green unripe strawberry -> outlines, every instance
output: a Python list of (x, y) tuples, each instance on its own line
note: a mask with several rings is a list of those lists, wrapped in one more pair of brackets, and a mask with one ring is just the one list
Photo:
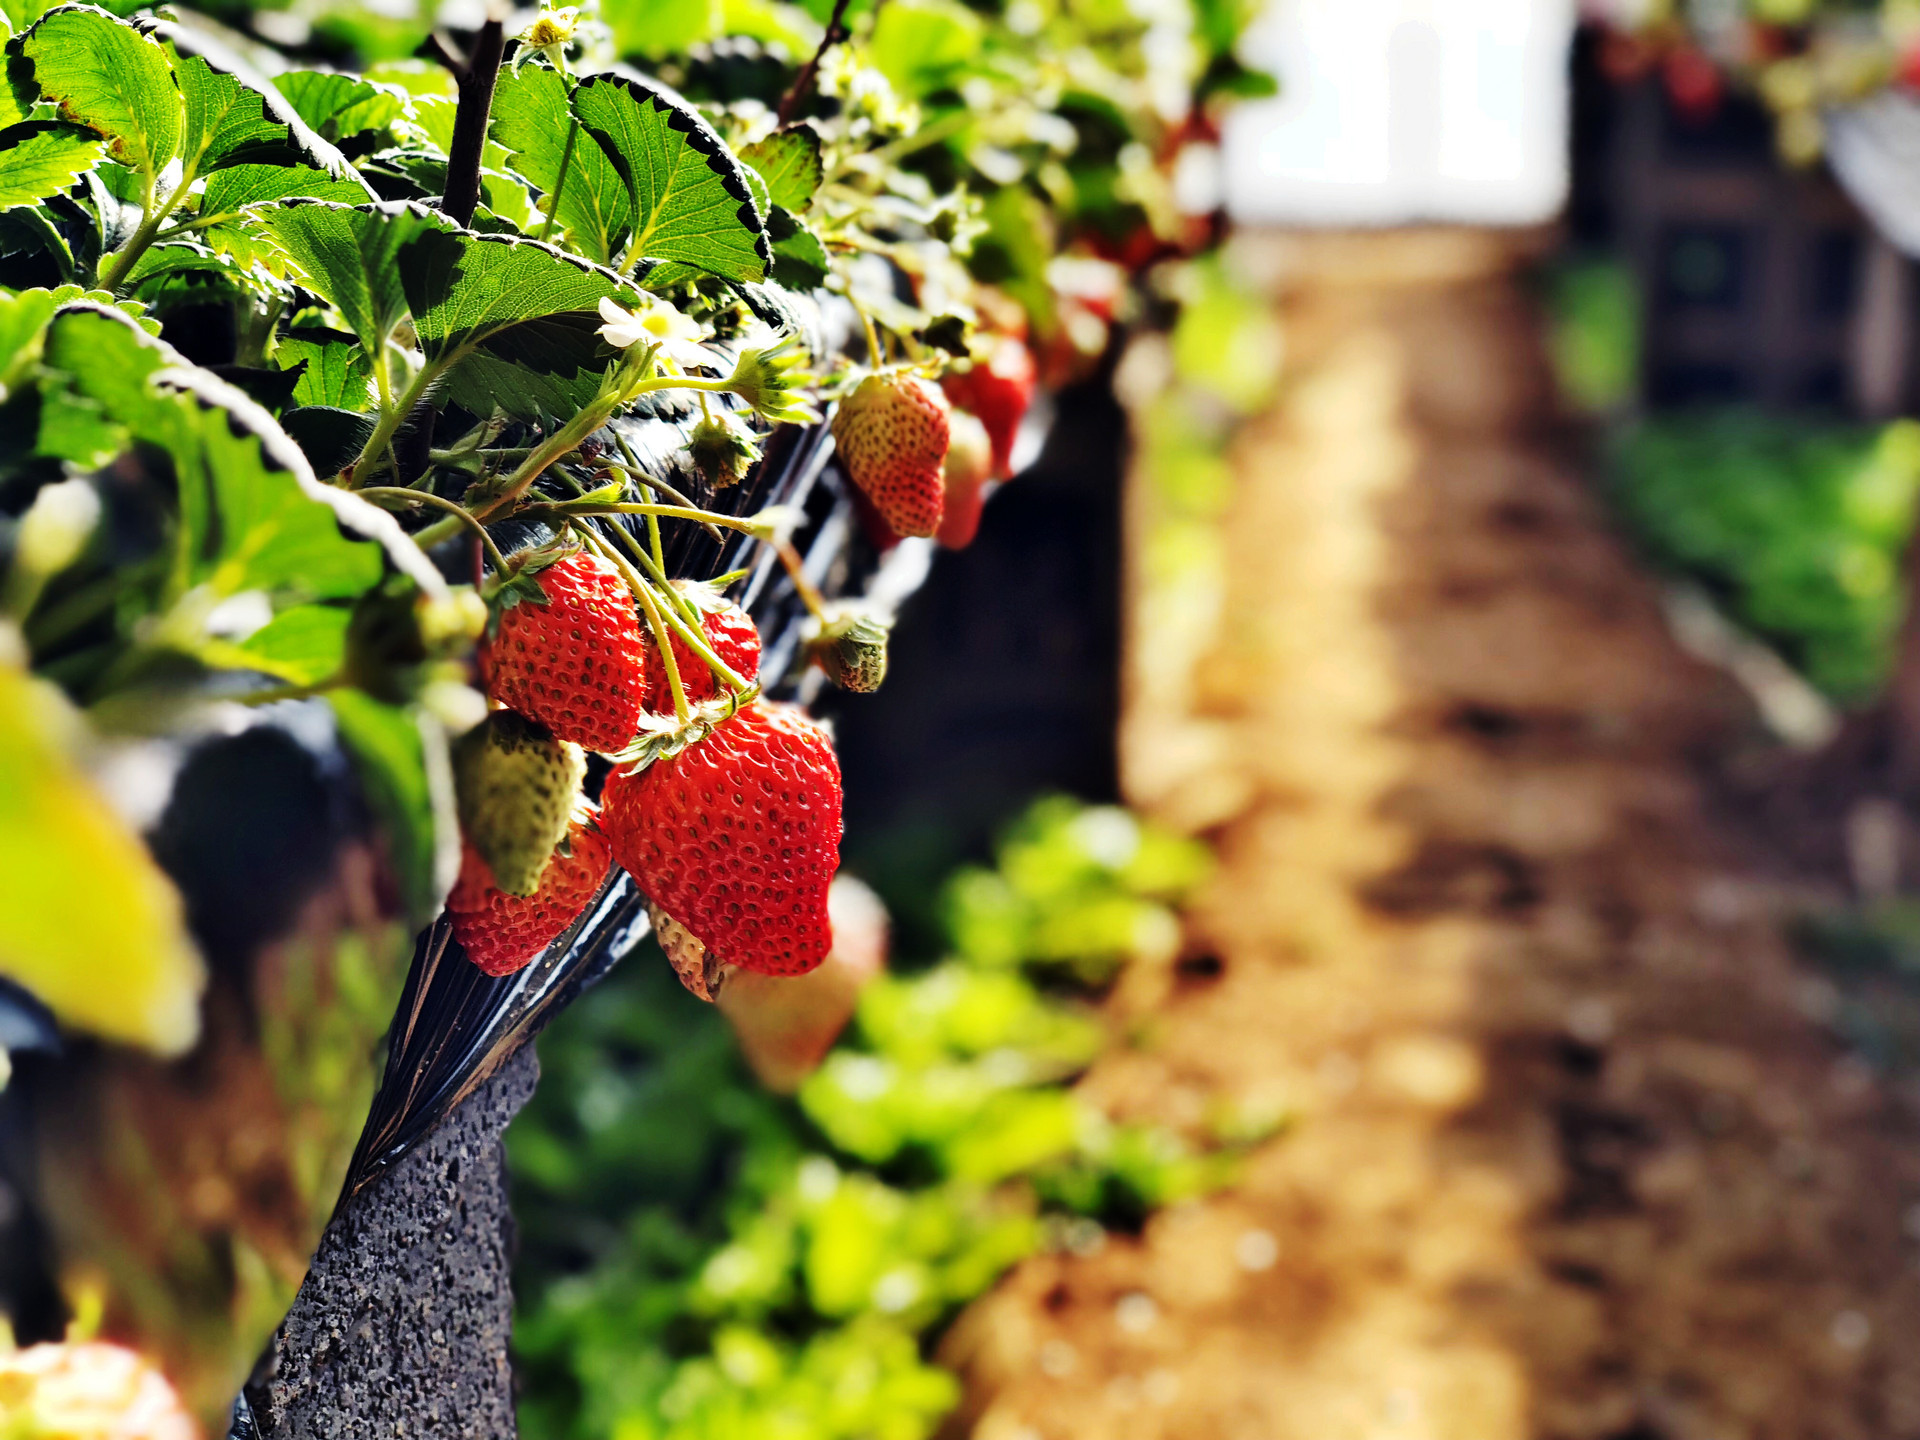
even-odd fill
[(857, 614), (831, 622), (811, 644), (813, 653), (830, 679), (842, 689), (859, 694), (871, 693), (879, 689), (887, 674), (889, 627), (871, 615)]
[(714, 490), (726, 489), (739, 482), (760, 456), (760, 449), (754, 438), (724, 412), (706, 415), (695, 425), (688, 442), (689, 455), (702, 476)]
[(548, 729), (510, 710), (497, 710), (457, 742), (453, 756), (458, 812), (463, 835), (490, 868), (497, 887), (510, 895), (533, 896), (556, 845), (567, 832), (585, 775), (585, 758), (579, 746), (556, 740)]

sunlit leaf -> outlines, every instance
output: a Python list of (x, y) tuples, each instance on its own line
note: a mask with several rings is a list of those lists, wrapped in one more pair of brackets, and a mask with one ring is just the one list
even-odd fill
[(206, 36), (165, 20), (144, 20), (139, 28), (161, 42), (168, 54), (184, 105), (184, 123), (180, 154), (184, 166), (201, 176), (230, 165), (257, 163), (308, 164), (342, 179), (353, 174), (339, 150), (315, 133), (279, 92), (250, 66)]
[(308, 126), (322, 138), (335, 143), (367, 131), (382, 129), (405, 112), (405, 95), (388, 86), (355, 76), (327, 71), (301, 70), (287, 72), (274, 77), (274, 87)]
[[(553, 195), (559, 194), (556, 223), (573, 247), (598, 263), (611, 263), (630, 230), (633, 212), (627, 184), (602, 149), (576, 128), (568, 104), (567, 81), (556, 72), (536, 64), (501, 75), (492, 112), (491, 137), (509, 152), (511, 167), (543, 193), (542, 213), (554, 213)], [(563, 156), (566, 162), (564, 186), (561, 182)], [(568, 137), (573, 130), (570, 154)]]
[(163, 47), (105, 11), (90, 5), (66, 5), (49, 12), (6, 46), (8, 53), (26, 58), (40, 97), (57, 103), (64, 117), (97, 130), (107, 138), (111, 157), (152, 178), (178, 154), (183, 130), (182, 100)]
[(798, 215), (804, 211), (824, 178), (820, 135), (811, 125), (799, 124), (779, 131), (742, 149), (739, 158), (759, 173), (767, 185), (772, 203)]
[(246, 205), (296, 197), (318, 198), (347, 203), (361, 203), (371, 198), (367, 186), (358, 179), (331, 178), (326, 171), (305, 166), (242, 164), (217, 171), (209, 177), (200, 200), (198, 219), (203, 225), (233, 215)]
[(407, 304), (396, 259), (401, 249), (418, 234), (450, 224), (426, 211), (401, 205), (352, 207), (336, 203), (298, 200), (261, 212), (260, 223), (302, 272), (308, 284), (339, 311), (370, 354), (381, 353), (395, 326), (406, 316)]
[(10, 664), (0, 664), (0, 972), (40, 998), (68, 1025), (172, 1055), (185, 1051), (199, 1034), (198, 1000), (206, 975), (186, 933), (180, 896), (133, 832), (70, 760), (70, 739), (79, 723), (54, 692)]
[(323, 330), (295, 331), (279, 340), (274, 360), (284, 368), (305, 367), (294, 389), (294, 399), (301, 406), (324, 406), (357, 411), (369, 408), (372, 403), (372, 363), (363, 348), (349, 335)]
[[(268, 413), (231, 385), (190, 364), (119, 311), (86, 302), (73, 302), (55, 316), (46, 340), (45, 363), (134, 436), (166, 451), (174, 466), (181, 526), (175, 589), (205, 582), (223, 594), (258, 588), (318, 598), (353, 596), (372, 584), (382, 572), (381, 551), (428, 592), (445, 593), (444, 582), (387, 513), (348, 493), (319, 483), (299, 450)], [(368, 545), (343, 532), (342, 527), (377, 543)]]
[(69, 189), (78, 175), (96, 164), (105, 146), (97, 134), (85, 127), (54, 121), (28, 121), (0, 129), (0, 208), (29, 204)]
[(627, 256), (683, 262), (730, 280), (761, 281), (772, 259), (763, 216), (755, 205), (745, 170), (710, 125), (692, 107), (640, 81), (603, 73), (584, 80), (574, 92), (573, 106), (582, 123), (626, 181), (634, 218)]
[(349, 609), (337, 605), (305, 604), (286, 609), (224, 656), (223, 663), (255, 668), (293, 684), (313, 685), (336, 674), (343, 664)]

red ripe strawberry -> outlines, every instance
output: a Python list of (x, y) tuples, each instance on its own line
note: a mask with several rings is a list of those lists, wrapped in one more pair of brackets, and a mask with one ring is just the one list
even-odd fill
[[(720, 595), (713, 587), (697, 582), (675, 581), (675, 588), (691, 599), (696, 609), (702, 612), (701, 630), (716, 654), (746, 681), (758, 677), (761, 654), (761, 639), (752, 621), (740, 608)], [(693, 704), (714, 698), (721, 690), (719, 678), (677, 633), (671, 633), (671, 645), (686, 699)], [(671, 690), (656, 647), (648, 645), (645, 656), (647, 669), (643, 706), (649, 713), (662, 716), (673, 715)]]
[(495, 977), (518, 971), (538, 955), (591, 903), (611, 865), (611, 850), (605, 837), (582, 818), (575, 818), (565, 850), (557, 850), (547, 864), (535, 893), (523, 899), (498, 889), (483, 857), (470, 845), (464, 846), (461, 872), (446, 902), (453, 932), (476, 967)]
[(992, 443), (994, 476), (1007, 479), (1011, 473), (1011, 456), (1019, 426), (1031, 404), (1036, 380), (1035, 362), (1025, 343), (1008, 335), (998, 335), (992, 338), (988, 354), (963, 373), (954, 371), (943, 378), (942, 384), (951, 403), (976, 415), (985, 426)]
[(985, 426), (974, 416), (957, 408), (952, 417), (952, 439), (945, 467), (946, 500), (942, 522), (935, 536), (940, 546), (955, 550), (966, 548), (975, 538), (981, 517), (985, 487), (994, 469), (993, 449)]
[(1689, 119), (1700, 121), (1713, 117), (1725, 93), (1725, 82), (1711, 58), (1696, 46), (1684, 45), (1676, 48), (1666, 56), (1662, 74), (1667, 91), (1676, 110)]
[(522, 598), (501, 611), (496, 631), (481, 649), (481, 668), (490, 695), (499, 702), (546, 725), (557, 739), (600, 752), (619, 751), (633, 739), (640, 722), (645, 683), (645, 653), (650, 643), (642, 628), (631, 592), (614, 566), (589, 552), (578, 551), (541, 570), (533, 578), (547, 599)]
[(930, 382), (902, 371), (869, 374), (839, 405), (831, 428), (842, 460), (854, 485), (866, 495), (889, 526), (902, 536), (931, 536), (939, 526), (943, 508), (942, 466), (948, 449), (950, 404), (943, 392)]
[(614, 771), (603, 792), (602, 822), (617, 858), (652, 902), (678, 922), (720, 962), (767, 974), (802, 974), (820, 964), (831, 944), (826, 895), (837, 865), (842, 826), (840, 768), (826, 732), (797, 707), (764, 701), (749, 705), (684, 750), (636, 772)]

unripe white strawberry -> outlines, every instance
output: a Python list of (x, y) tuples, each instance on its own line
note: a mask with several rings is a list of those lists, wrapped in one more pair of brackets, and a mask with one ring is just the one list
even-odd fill
[(717, 1005), (733, 1027), (747, 1060), (762, 1083), (775, 1092), (790, 1093), (818, 1066), (854, 1012), (861, 989), (886, 968), (889, 924), (885, 908), (870, 888), (843, 874), (834, 880), (827, 900), (834, 937), (829, 955), (818, 968), (801, 976), (770, 976), (743, 970), (731, 971), (716, 995)]

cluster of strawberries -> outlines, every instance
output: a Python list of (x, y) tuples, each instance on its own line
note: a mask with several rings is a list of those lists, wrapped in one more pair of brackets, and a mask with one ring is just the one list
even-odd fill
[[(586, 551), (574, 551), (534, 575), (544, 601), (522, 600), (503, 609), (480, 657), (487, 689), (502, 708), (462, 739), (454, 757), (465, 847), (461, 872), (446, 904), (455, 934), (474, 963), (489, 974), (508, 974), (532, 960), (582, 912), (617, 861), (650, 899), (660, 931), (686, 935), (717, 963), (778, 976), (804, 973), (822, 962), (832, 941), (826, 906), (841, 837), (841, 784), (837, 760), (826, 732), (796, 707), (759, 699), (746, 702), (700, 737), (640, 768), (616, 765), (596, 809), (582, 794), (586, 749), (617, 756), (642, 735), (672, 729), (675, 713), (665, 658), (637, 613), (634, 595), (614, 565)], [(709, 587), (684, 582), (676, 587), (701, 615), (701, 632), (718, 657), (746, 681), (758, 676), (761, 642), (749, 617)], [(675, 635), (670, 647), (686, 700), (695, 704), (722, 698), (711, 666)]]
[(932, 537), (949, 549), (965, 548), (976, 535), (989, 481), (1009, 478), (1015, 436), (1032, 400), (1036, 377), (1033, 357), (1021, 339), (1005, 333), (991, 336), (969, 369), (950, 371), (937, 386), (907, 370), (881, 370), (869, 375), (841, 401), (832, 426), (838, 451), (865, 504), (863, 515), (869, 535), (883, 548), (906, 536)]
[[(619, 568), (586, 549), (520, 571), (479, 657), (488, 692), (499, 707), (455, 748), (455, 770), (464, 845), (461, 872), (446, 904), (454, 932), (472, 961), (488, 974), (509, 974), (530, 962), (584, 911), (616, 862), (630, 873), (650, 904), (656, 931), (688, 988), (710, 998), (725, 967), (777, 976), (804, 974), (822, 963), (833, 943), (826, 905), (842, 831), (839, 765), (826, 732), (797, 707), (755, 698), (642, 763), (624, 759), (642, 737), (675, 733), (674, 678), (688, 706), (724, 699), (717, 671), (676, 633), (663, 654)], [(952, 549), (972, 542), (988, 482), (1010, 476), (1013, 440), (1034, 394), (1035, 366), (1024, 342), (1002, 333), (972, 365), (935, 385), (906, 368), (871, 373), (842, 400), (832, 428), (841, 457), (883, 546), (906, 536), (933, 536)], [(744, 682), (758, 678), (761, 642), (750, 618), (709, 586), (676, 581), (677, 598), (695, 615), (711, 652)], [(885, 669), (884, 629), (869, 635), (856, 623), (819, 654), (835, 681), (854, 691), (871, 689)], [(597, 808), (583, 794), (588, 750), (616, 759)]]

